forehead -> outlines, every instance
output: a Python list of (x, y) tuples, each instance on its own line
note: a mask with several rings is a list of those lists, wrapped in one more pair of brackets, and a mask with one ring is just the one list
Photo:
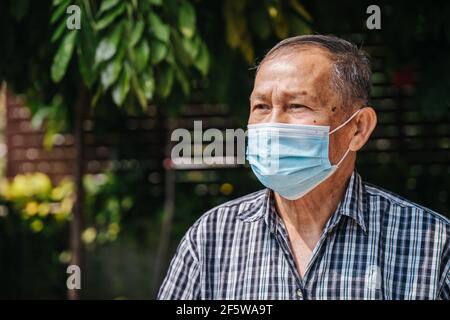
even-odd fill
[(323, 49), (313, 47), (309, 48), (294, 49), (288, 52), (280, 52), (269, 58), (261, 64), (255, 79), (254, 88), (254, 93), (258, 92), (275, 90), (295, 93), (301, 91), (306, 91), (317, 94), (317, 92), (329, 87), (332, 64), (328, 53)]

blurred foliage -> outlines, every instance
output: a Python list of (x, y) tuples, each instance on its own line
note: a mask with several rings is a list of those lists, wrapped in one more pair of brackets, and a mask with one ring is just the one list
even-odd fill
[[(38, 233), (42, 232), (49, 236), (55, 229), (60, 228), (70, 219), (75, 197), (73, 181), (66, 179), (62, 180), (58, 185), (54, 186), (48, 176), (43, 173), (37, 172), (35, 173), (20, 174), (11, 179), (3, 179), (0, 183), (0, 199), (3, 204), (11, 208), (10, 214), (19, 214), (21, 218), (29, 227), (32, 232)], [(124, 185), (119, 173), (111, 171), (100, 174), (86, 174), (83, 180), (86, 194), (85, 199), (86, 227), (81, 236), (86, 245), (95, 243), (101, 244), (116, 240), (121, 228), (122, 217), (130, 214), (138, 194), (130, 190), (128, 185)]]
[[(71, 255), (68, 249), (68, 231), (71, 207), (73, 203), (73, 183), (69, 180), (64, 180), (55, 187), (44, 173), (30, 173), (3, 180), (0, 184), (0, 262), (0, 281), (2, 285), (0, 291), (0, 298), (63, 298), (66, 293), (65, 282), (66, 278), (65, 268), (70, 261)], [(141, 162), (134, 161), (124, 169), (114, 168), (104, 173), (85, 175), (83, 180), (86, 192), (85, 197), (85, 227), (81, 236), (87, 250), (89, 272), (86, 272), (83, 284), (90, 288), (82, 291), (87, 297), (94, 296), (101, 298), (110, 290), (109, 299), (123, 293), (124, 288), (118, 269), (112, 276), (93, 267), (106, 262), (121, 264), (116, 258), (124, 244), (133, 248), (130, 259), (138, 259), (139, 263), (151, 266), (152, 259), (148, 257), (158, 242), (162, 209), (160, 174), (148, 168)], [(143, 297), (143, 293), (136, 288), (140, 287), (149, 297), (151, 282), (146, 275), (147, 285), (137, 271), (138, 266), (133, 266), (132, 273), (138, 282), (126, 283), (128, 297)], [(107, 278), (106, 282), (99, 284), (98, 277)], [(112, 249), (116, 256), (108, 256)], [(140, 188), (129, 188), (138, 184)], [(139, 252), (139, 257), (132, 255)], [(116, 241), (120, 235), (121, 241)]]
[[(161, 0), (145, 1), (102, 0), (99, 5), (94, 1), (86, 1), (54, 0), (50, 23), (56, 27), (50, 41), (59, 43), (51, 67), (51, 77), (54, 82), (59, 83), (66, 74), (72, 55), (76, 53), (80, 73), (85, 86), (89, 88), (94, 87), (95, 92), (91, 103), (93, 107), (105, 95), (111, 95), (112, 101), (119, 107), (126, 105), (130, 108), (138, 102), (144, 110), (149, 102), (156, 95), (163, 99), (170, 94), (174, 81), (178, 81), (184, 94), (188, 95), (190, 91), (189, 74), (189, 67), (194, 67), (204, 75), (208, 71), (209, 55), (207, 48), (196, 30), (196, 16), (194, 8), (189, 1), (165, 1), (163, 6)], [(82, 22), (80, 30), (69, 30), (66, 26), (66, 9), (70, 3), (78, 5), (81, 9)]]
[(57, 228), (69, 220), (74, 200), (74, 192), (73, 183), (69, 180), (63, 180), (58, 186), (53, 186), (48, 176), (42, 173), (35, 173), (19, 174), (9, 181), (8, 179), (1, 180), (0, 189), (0, 195), (3, 201), (10, 205), (14, 213), (19, 213), (24, 223), (29, 226), (31, 231), (37, 233), (42, 232), (48, 236), (52, 235)]
[(312, 22), (312, 17), (300, 2), (295, 0), (283, 1), (228, 0), (224, 0), (224, 13), (226, 25), (226, 38), (228, 45), (232, 48), (238, 48), (242, 53), (248, 63), (253, 64), (255, 55), (253, 42), (253, 38), (268, 39), (273, 32), (278, 38), (282, 39), (294, 34), (298, 35), (303, 34), (309, 34), (311, 31), (309, 23)]
[[(0, 11), (6, 14), (0, 23), (0, 33), (8, 49), (0, 52), (0, 79), (5, 79), (15, 91), (25, 93), (30, 107), (40, 123), (43, 118), (49, 120), (46, 126), (48, 134), (45, 140), (46, 146), (51, 146), (53, 134), (71, 128), (75, 104), (82, 91), (86, 91), (90, 106), (95, 107), (100, 104), (124, 108), (130, 115), (144, 111), (150, 103), (165, 107), (167, 114), (174, 114), (186, 99), (191, 99), (193, 90), (200, 87), (210, 73), (212, 63), (221, 64), (221, 60), (211, 61), (211, 51), (217, 54), (215, 43), (219, 40), (231, 49), (238, 49), (249, 64), (253, 64), (257, 38), (269, 41), (289, 35), (310, 32), (309, 24), (312, 20), (311, 16), (297, 0), (264, 1), (261, 6), (257, 1), (243, 1), (229, 0), (210, 3), (206, 1), (174, 0), (125, 1), (113, 0), (55, 0), (50, 5), (28, 0), (7, 0), (0, 3)], [(66, 20), (76, 13), (67, 12), (68, 5), (76, 5), (80, 9), (81, 19), (80, 29), (69, 30)], [(24, 61), (23, 65), (10, 66), (12, 61)], [(214, 81), (221, 81), (222, 74), (216, 72)], [(220, 100), (221, 95), (215, 95), (215, 100)]]
[(84, 176), (84, 186), (86, 191), (85, 210), (87, 214), (88, 226), (82, 234), (82, 240), (88, 245), (94, 242), (101, 244), (116, 240), (121, 228), (121, 222), (122, 216), (126, 215), (134, 205), (134, 198), (132, 194), (123, 194), (121, 188), (122, 184), (118, 176), (112, 172), (107, 172), (103, 174), (89, 175)]

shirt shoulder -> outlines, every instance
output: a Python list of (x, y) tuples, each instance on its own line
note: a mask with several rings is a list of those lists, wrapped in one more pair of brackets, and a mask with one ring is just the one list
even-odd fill
[(450, 229), (450, 219), (428, 208), (418, 204), (390, 191), (374, 185), (370, 183), (364, 182), (364, 186), (369, 198), (369, 202), (376, 203), (382, 209), (383, 213), (398, 214), (402, 214), (404, 218), (420, 218), (427, 221), (432, 224), (436, 224), (441, 226), (448, 232)]
[(215, 234), (219, 233), (223, 234), (234, 229), (237, 223), (255, 220), (259, 217), (265, 201), (268, 195), (268, 189), (264, 189), (229, 201), (219, 205), (209, 210), (199, 217), (195, 223), (190, 227), (186, 235), (194, 243), (202, 243), (206, 240), (213, 238)]

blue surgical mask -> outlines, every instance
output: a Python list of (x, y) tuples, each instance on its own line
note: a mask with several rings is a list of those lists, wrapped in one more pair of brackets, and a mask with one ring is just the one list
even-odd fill
[(348, 149), (337, 164), (331, 165), (328, 154), (329, 146), (329, 136), (350, 122), (360, 109), (342, 124), (330, 132), (328, 126), (267, 123), (248, 125), (248, 135), (247, 158), (254, 173), (261, 183), (279, 194), (286, 199), (293, 200), (300, 198), (313, 189), (335, 172), (350, 150)]

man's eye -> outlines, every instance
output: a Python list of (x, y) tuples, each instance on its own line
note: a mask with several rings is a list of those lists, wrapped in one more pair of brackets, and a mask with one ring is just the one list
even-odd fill
[(266, 104), (258, 104), (253, 107), (254, 110), (265, 111), (270, 110), (270, 106)]
[(298, 110), (304, 109), (308, 108), (304, 105), (300, 104), (290, 104), (289, 107), (289, 109), (297, 111)]

